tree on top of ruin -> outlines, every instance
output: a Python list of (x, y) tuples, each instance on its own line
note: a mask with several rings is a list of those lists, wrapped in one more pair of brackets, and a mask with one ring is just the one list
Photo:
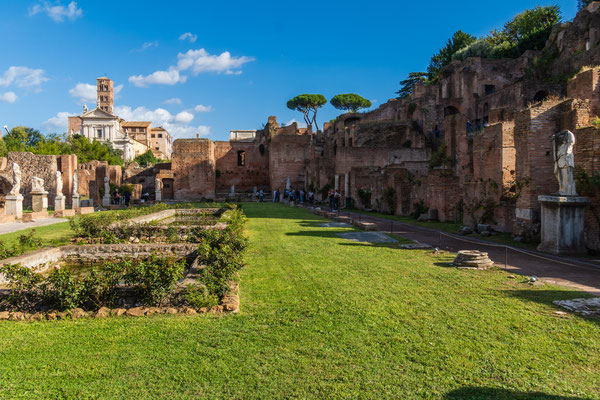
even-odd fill
[(348, 94), (339, 94), (333, 97), (330, 102), (334, 107), (340, 110), (345, 110), (348, 112), (356, 112), (360, 109), (367, 108), (371, 107), (372, 103), (368, 100), (357, 94), (350, 93)]
[(311, 126), (314, 124), (316, 132), (319, 129), (316, 120), (317, 110), (327, 103), (326, 99), (323, 95), (317, 94), (302, 94), (290, 99), (287, 103), (287, 107), (292, 110), (296, 110), (302, 112), (307, 126)]
[(442, 68), (450, 64), (455, 53), (471, 44), (477, 40), (477, 37), (459, 30), (453, 34), (453, 35), (447, 42), (445, 46), (432, 56), (427, 71), (429, 80), (433, 82), (437, 81), (439, 72)]
[(402, 99), (403, 98), (408, 98), (412, 95), (415, 85), (419, 83), (426, 83), (428, 74), (424, 72), (411, 72), (406, 79), (400, 82), (401, 88), (400, 90), (396, 92), (398, 94), (398, 98)]

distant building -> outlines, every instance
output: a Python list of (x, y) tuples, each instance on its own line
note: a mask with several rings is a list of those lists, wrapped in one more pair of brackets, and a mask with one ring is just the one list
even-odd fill
[(99, 142), (110, 142), (115, 149), (122, 151), (124, 161), (129, 162), (139, 155), (146, 153), (148, 150), (152, 150), (156, 157), (162, 159), (171, 159), (171, 136), (163, 127), (151, 128), (151, 121), (125, 121), (113, 113), (114, 99), (114, 85), (112, 80), (106, 77), (99, 77), (97, 81), (97, 107), (89, 111), (85, 105), (81, 115), (68, 118), (68, 135), (80, 134), (91, 140), (95, 140)]
[(158, 127), (154, 128), (151, 128), (150, 141), (150, 146), (153, 152), (157, 158), (164, 159), (171, 159), (172, 147), (172, 139), (169, 133), (162, 127)]

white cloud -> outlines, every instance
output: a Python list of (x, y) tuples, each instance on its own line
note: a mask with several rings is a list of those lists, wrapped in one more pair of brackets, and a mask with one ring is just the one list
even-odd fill
[(177, 69), (181, 71), (190, 70), (195, 76), (202, 72), (212, 72), (232, 74), (242, 73), (238, 69), (242, 67), (244, 64), (255, 60), (254, 58), (245, 56), (237, 57), (232, 57), (230, 53), (226, 51), (217, 56), (209, 54), (205, 49), (189, 50), (187, 53), (178, 53), (178, 60)]
[(137, 48), (130, 51), (132, 52), (142, 52), (146, 50), (152, 48), (157, 47), (159, 46), (159, 42), (155, 40), (156, 41), (144, 42), (140, 48)]
[(197, 105), (194, 107), (194, 111), (198, 113), (209, 112), (213, 111), (212, 106), (208, 105), (209, 106), (201, 105)]
[(48, 119), (42, 125), (44, 129), (51, 132), (62, 133), (67, 132), (68, 128), (68, 117), (78, 115), (73, 113), (65, 112), (58, 112), (55, 116)]
[(187, 32), (179, 36), (179, 40), (190, 40), (188, 41), (192, 43), (196, 42), (197, 38), (197, 35), (191, 33), (191, 32)]
[(69, 90), (69, 94), (73, 97), (78, 99), (82, 102), (96, 101), (97, 97), (97, 89), (95, 85), (84, 83), (77, 83), (76, 86)]
[(113, 88), (115, 98), (117, 98), (119, 93), (121, 92), (124, 86), (125, 85), (122, 84), (115, 86), (114, 89)]
[(129, 82), (134, 85), (140, 87), (146, 87), (152, 84), (174, 85), (178, 83), (184, 83), (188, 78), (184, 76), (180, 76), (179, 71), (175, 69), (171, 68), (167, 71), (156, 71), (150, 75), (144, 76), (140, 75), (134, 76), (129, 76)]
[[(196, 133), (200, 133), (201, 135), (205, 136), (210, 134), (210, 127), (203, 125), (194, 126), (189, 124), (193, 118), (193, 114), (185, 111), (174, 116), (168, 111), (162, 108), (151, 110), (145, 107), (138, 107), (134, 109), (128, 106), (117, 106), (114, 111), (116, 115), (126, 120), (133, 121), (151, 121), (153, 126), (161, 126), (167, 130), (174, 138), (195, 137)], [(181, 116), (185, 113), (190, 114), (192, 118), (190, 120), (189, 116)]]
[(180, 72), (188, 71), (195, 76), (201, 73), (206, 72), (224, 73), (228, 75), (240, 75), (242, 66), (247, 63), (255, 60), (255, 58), (246, 56), (234, 57), (227, 50), (219, 55), (211, 55), (203, 48), (198, 50), (190, 50), (185, 53), (179, 53), (177, 57), (178, 58), (177, 65), (171, 66), (165, 71), (160, 70), (146, 76), (140, 75), (129, 76), (129, 82), (138, 87), (146, 87), (152, 84), (174, 85), (178, 83), (184, 83), (187, 79), (186, 75), (181, 75)]
[(13, 103), (16, 101), (17, 97), (17, 96), (14, 92), (10, 91), (9, 92), (1, 93), (0, 96), (0, 101), (2, 102)]
[(66, 7), (59, 2), (53, 5), (48, 1), (43, 1), (39, 3), (34, 5), (29, 11), (30, 16), (38, 14), (43, 13), (47, 14), (50, 18), (56, 22), (63, 22), (66, 18), (72, 21), (82, 16), (82, 9), (77, 7), (77, 3), (75, 1), (71, 1)]
[(191, 122), (194, 118), (194, 115), (191, 113), (187, 111), (181, 111), (183, 112), (179, 112), (175, 117), (175, 121), (181, 123), (187, 123)]
[(13, 84), (19, 87), (29, 87), (38, 88), (44, 82), (49, 80), (44, 75), (45, 71), (42, 69), (33, 69), (23, 66), (10, 66), (0, 77), (0, 86), (8, 86)]
[(166, 100), (162, 103), (167, 104), (181, 105), (182, 104), (182, 100), (179, 98), (171, 98)]

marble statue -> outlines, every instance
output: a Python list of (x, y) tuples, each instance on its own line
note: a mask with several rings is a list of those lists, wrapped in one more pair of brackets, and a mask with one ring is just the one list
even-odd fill
[(18, 164), (14, 162), (13, 163), (12, 186), (11, 191), (10, 189), (9, 195), (13, 196), (17, 196), (20, 194), (21, 178), (21, 170)]
[(161, 191), (162, 188), (162, 184), (161, 179), (157, 177), (155, 180), (155, 191)]
[(40, 193), (44, 192), (44, 180), (38, 177), (35, 177), (35, 175), (32, 179), (32, 185), (31, 192), (34, 193)]
[(108, 177), (104, 177), (104, 196), (110, 196), (110, 188), (109, 179)]
[(62, 196), (63, 192), (63, 183), (62, 174), (60, 171), (56, 171), (56, 195), (58, 196)]
[(289, 190), (291, 189), (291, 181), (289, 176), (287, 177), (286, 178), (286, 189)]
[(77, 171), (75, 171), (73, 177), (73, 187), (72, 191), (73, 195), (78, 195), (79, 182), (78, 181), (78, 175)]
[(564, 130), (555, 135), (553, 140), (554, 160), (554, 172), (559, 184), (559, 188), (558, 195), (565, 196), (577, 196), (576, 187), (574, 176), (574, 160), (573, 147), (575, 143), (575, 137), (573, 133), (567, 130)]

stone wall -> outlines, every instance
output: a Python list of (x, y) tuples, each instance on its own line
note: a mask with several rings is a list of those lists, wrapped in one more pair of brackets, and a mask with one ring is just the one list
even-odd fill
[(213, 142), (208, 139), (178, 139), (173, 142), (172, 165), (172, 169), (174, 177), (174, 194), (175, 200), (195, 201), (205, 199), (215, 199), (215, 147)]
[[(269, 152), (264, 144), (252, 142), (227, 142), (219, 141), (215, 143), (215, 149), (216, 169), (218, 172), (216, 180), (216, 192), (229, 193), (231, 186), (235, 186), (235, 192), (252, 192), (254, 187), (265, 190), (270, 189), (269, 176)], [(238, 159), (241, 155), (241, 151), (243, 154), (244, 165), (239, 165)]]

